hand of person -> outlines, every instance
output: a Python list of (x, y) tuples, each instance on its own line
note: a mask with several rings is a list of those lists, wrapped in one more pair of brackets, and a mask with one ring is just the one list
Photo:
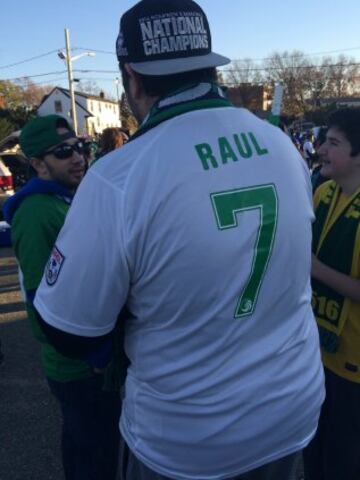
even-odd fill
[(312, 255), (312, 263), (311, 276), (314, 278), (319, 279), (319, 276), (321, 276), (321, 271), (324, 265), (321, 261), (319, 261), (317, 257), (313, 254)]
[(351, 276), (338, 271), (322, 262), (314, 255), (312, 255), (312, 263), (311, 276), (344, 297), (349, 299), (354, 302), (360, 304), (360, 279)]
[(87, 363), (91, 366), (94, 373), (97, 374), (103, 374), (106, 370), (113, 357), (113, 344), (112, 339), (108, 339), (107, 341), (100, 346), (97, 350), (93, 351), (88, 355), (86, 359)]

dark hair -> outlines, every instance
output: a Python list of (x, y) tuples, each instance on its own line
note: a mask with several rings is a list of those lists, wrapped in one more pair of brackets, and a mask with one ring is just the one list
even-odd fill
[[(213, 67), (211, 68), (203, 69), (169, 75), (155, 76), (144, 75), (134, 72), (140, 80), (147, 95), (155, 97), (161, 97), (186, 85), (194, 84), (202, 82), (217, 82), (218, 80), (217, 69)], [(127, 91), (129, 77), (123, 62), (119, 62), (119, 65), (122, 76), (125, 91)]]
[(350, 143), (351, 145), (351, 156), (355, 156), (360, 153), (360, 107), (352, 107), (350, 108), (342, 108), (337, 110), (330, 115), (327, 123), (329, 128), (336, 128), (342, 132)]
[(58, 118), (56, 122), (56, 127), (59, 128), (65, 128), (70, 131), (72, 131), (72, 129), (67, 120), (66, 119), (61, 117), (62, 118)]
[(119, 128), (115, 127), (110, 127), (103, 130), (100, 141), (101, 153), (102, 155), (107, 153), (121, 146), (125, 143), (127, 139), (127, 135)]

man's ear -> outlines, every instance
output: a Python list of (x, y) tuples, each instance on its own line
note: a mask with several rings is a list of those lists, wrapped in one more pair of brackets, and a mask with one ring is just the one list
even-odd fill
[(143, 88), (140, 80), (137, 74), (131, 67), (129, 63), (125, 63), (124, 67), (126, 71), (128, 76), (129, 86), (130, 95), (136, 100), (142, 97), (143, 93)]
[(30, 159), (30, 166), (34, 168), (38, 175), (38, 176), (42, 176), (43, 174), (47, 172), (46, 166), (42, 158), (32, 157)]

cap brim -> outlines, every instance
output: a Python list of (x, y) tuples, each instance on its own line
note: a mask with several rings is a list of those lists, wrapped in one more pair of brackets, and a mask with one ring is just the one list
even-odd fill
[(196, 56), (184, 58), (143, 62), (130, 62), (130, 65), (134, 71), (144, 75), (150, 75), (154, 76), (169, 75), (190, 71), (222, 66), (230, 63), (231, 59), (215, 53), (211, 53), (206, 55)]

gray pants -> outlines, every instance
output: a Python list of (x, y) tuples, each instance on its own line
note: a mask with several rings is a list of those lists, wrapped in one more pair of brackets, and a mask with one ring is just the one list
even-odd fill
[[(280, 459), (256, 469), (228, 480), (293, 480), (294, 478), (296, 468), (299, 457), (299, 453), (295, 453)], [(151, 470), (142, 463), (136, 458), (128, 447), (126, 443), (122, 440), (120, 456), (120, 462), (118, 476), (118, 480), (172, 480)]]

